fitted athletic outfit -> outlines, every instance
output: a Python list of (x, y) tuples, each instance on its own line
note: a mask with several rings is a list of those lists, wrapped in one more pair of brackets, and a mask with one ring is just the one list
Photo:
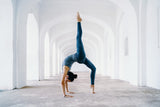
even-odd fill
[(77, 44), (76, 43), (77, 51), (75, 54), (70, 55), (64, 59), (63, 66), (68, 66), (70, 69), (72, 65), (74, 62), (77, 62), (81, 64), (84, 64), (91, 69), (91, 73), (90, 75), (91, 81), (91, 85), (94, 85), (95, 76), (96, 68), (92, 63), (92, 62), (87, 59), (85, 53), (82, 41), (82, 32), (81, 23), (79, 22), (77, 22), (77, 36), (76, 40)]

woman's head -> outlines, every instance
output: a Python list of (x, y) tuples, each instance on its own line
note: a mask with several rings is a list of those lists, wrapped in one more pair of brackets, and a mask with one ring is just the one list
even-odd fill
[(77, 78), (77, 74), (71, 73), (73, 72), (68, 71), (67, 76), (68, 74), (68, 80), (72, 81), (70, 82), (75, 81), (73, 80)]

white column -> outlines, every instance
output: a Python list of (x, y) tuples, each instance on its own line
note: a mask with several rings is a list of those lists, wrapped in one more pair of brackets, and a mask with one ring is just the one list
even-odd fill
[(56, 75), (60, 74), (61, 70), (61, 66), (60, 68), (61, 64), (61, 58), (60, 49), (58, 47), (57, 50), (58, 56), (57, 54), (58, 58), (58, 62), (57, 60), (58, 64), (57, 68), (58, 67), (56, 74)]
[(57, 67), (56, 62), (56, 46), (54, 45), (56, 45), (54, 41), (53, 40), (53, 44), (51, 45), (53, 45), (52, 50), (52, 74), (55, 75), (56, 75), (56, 65)]
[(40, 47), (39, 52), (39, 80), (43, 80), (44, 78), (44, 44), (45, 38), (44, 37), (46, 36), (40, 36), (39, 47)]
[(16, 88), (20, 88), (26, 85), (26, 26), (27, 18), (27, 14), (26, 12), (22, 12), (22, 6), (17, 12), (17, 41), (15, 42), (17, 42), (16, 46), (17, 44), (16, 49), (17, 47), (16, 52), (16, 62), (17, 60), (16, 65)]
[(50, 40), (50, 49), (49, 47), (50, 51), (49, 53), (50, 53), (49, 57), (50, 61), (50, 77), (53, 76), (53, 56), (54, 58), (53, 51), (53, 44), (51, 42)]
[(103, 58), (104, 68), (103, 75), (107, 75), (107, 73), (108, 69), (107, 71), (108, 66), (107, 62), (108, 58), (107, 50), (108, 46), (107, 44), (107, 40), (108, 32), (107, 34), (106, 30), (104, 30), (104, 35), (103, 42), (104, 52), (103, 50), (104, 57)]
[(138, 17), (138, 55), (139, 53), (138, 58), (138, 85), (143, 86), (147, 85), (146, 84), (146, 39), (145, 32), (146, 26), (145, 28), (146, 20), (146, 1), (144, 0), (139, 0), (139, 4)]
[(0, 34), (0, 51), (1, 49), (0, 58), (0, 73), (1, 71), (0, 80), (0, 90), (12, 89), (14, 88), (13, 85), (13, 9), (12, 5), (11, 0), (4, 0), (0, 1), (0, 29), (1, 27)]
[(55, 75), (58, 74), (58, 64), (59, 66), (58, 62), (59, 64), (58, 55), (58, 48), (56, 42), (55, 44)]
[(115, 57), (115, 61), (114, 65), (115, 67), (114, 71), (115, 71), (114, 77), (115, 79), (119, 79), (119, 36), (117, 32), (118, 32), (118, 28), (117, 31), (115, 35), (115, 39), (114, 37), (115, 41), (115, 52), (114, 53)]
[(13, 13), (14, 11), (13, 15), (14, 13), (13, 17), (14, 15), (13, 20), (13, 88), (16, 88), (17, 78), (16, 80), (17, 75), (16, 77), (17, 70), (17, 66), (16, 68), (17, 63), (17, 59), (16, 61), (17, 57), (16, 53), (17, 51), (16, 52), (17, 47), (16, 49), (17, 43), (17, 38), (16, 40), (17, 36), (16, 35), (17, 31), (16, 33), (17, 29), (16, 25), (17, 23), (17, 19), (16, 21), (17, 17), (17, 1), (12, 1), (13, 3), (13, 10), (14, 8)]

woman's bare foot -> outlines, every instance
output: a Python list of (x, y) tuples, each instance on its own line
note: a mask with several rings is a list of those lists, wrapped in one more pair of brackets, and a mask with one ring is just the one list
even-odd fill
[(81, 18), (78, 11), (77, 14), (77, 21), (80, 22), (83, 20)]
[(67, 92), (70, 94), (76, 94), (73, 92)]
[(94, 86), (95, 85), (91, 85), (93, 95), (94, 93), (95, 95)]

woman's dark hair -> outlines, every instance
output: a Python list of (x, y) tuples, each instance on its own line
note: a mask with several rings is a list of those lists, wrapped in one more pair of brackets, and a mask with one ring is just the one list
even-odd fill
[(71, 73), (73, 72), (68, 71), (67, 76), (68, 74), (68, 78), (71, 82), (75, 80), (74, 79), (78, 78), (77, 77), (77, 74)]

